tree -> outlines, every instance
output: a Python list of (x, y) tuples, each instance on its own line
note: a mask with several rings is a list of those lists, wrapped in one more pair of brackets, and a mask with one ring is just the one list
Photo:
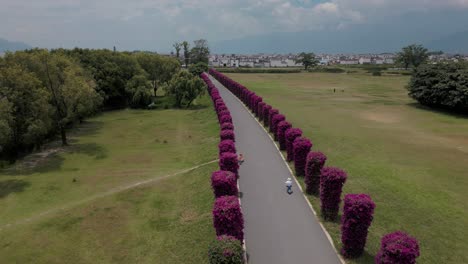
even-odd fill
[(42, 84), (33, 73), (29, 72), (17, 64), (10, 63), (4, 67), (0, 68), (0, 94), (1, 102), (0, 133), (2, 150), (10, 159), (14, 160), (20, 152), (28, 149), (33, 146), (38, 146), (45, 138), (50, 131), (52, 127), (51, 109), (48, 103), (49, 98), (49, 94)]
[(206, 64), (208, 64), (210, 51), (209, 49), (207, 40), (204, 39), (194, 40), (194, 46), (191, 50), (190, 53), (191, 59), (191, 63), (196, 64), (200, 62), (202, 62)]
[(416, 68), (427, 61), (429, 56), (428, 54), (428, 50), (421, 45), (420, 45), (413, 44), (403, 48), (402, 47), (402, 51), (398, 53), (397, 54), (396, 62), (404, 66), (406, 70), (410, 66), (412, 66)]
[(184, 55), (185, 67), (187, 68), (189, 64), (190, 56), (189, 43), (187, 41), (183, 41), (182, 44), (184, 51)]
[(126, 85), (126, 89), (129, 94), (131, 98), (130, 105), (133, 108), (146, 108), (152, 101), (152, 93), (153, 87), (150, 81), (146, 77), (145, 75), (141, 74), (133, 77)]
[(185, 104), (186, 107), (190, 107), (190, 106), (196, 98), (204, 94), (205, 88), (205, 84), (202, 79), (197, 76), (194, 76), (190, 73), (186, 71), (180, 71), (173, 77), (166, 87), (166, 92), (170, 95), (174, 97), (175, 101), (175, 106), (180, 108)]
[(319, 62), (314, 53), (307, 53), (303, 52), (299, 55), (299, 59), (295, 61), (304, 65), (306, 71), (309, 67), (317, 65)]
[(195, 76), (200, 76), (201, 73), (206, 72), (207, 72), (209, 68), (208, 66), (209, 65), (204, 62), (199, 62), (195, 64), (191, 64), (189, 68), (189, 72), (193, 74)]
[(180, 65), (179, 61), (173, 58), (165, 57), (155, 54), (146, 53), (140, 52), (135, 55), (138, 62), (143, 69), (147, 74), (148, 78), (151, 82), (155, 96), (160, 85), (170, 80), (174, 74), (180, 70)]
[(182, 46), (182, 44), (177, 42), (173, 44), (174, 49), (175, 47), (176, 53), (176, 57), (179, 62), (180, 55), (180, 51)]

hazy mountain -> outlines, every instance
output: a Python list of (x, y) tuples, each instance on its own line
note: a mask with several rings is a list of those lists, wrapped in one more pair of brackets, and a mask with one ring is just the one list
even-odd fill
[[(404, 46), (415, 43), (424, 45), (433, 50), (441, 50), (449, 52), (463, 52), (468, 53), (468, 32), (464, 25), (468, 25), (468, 16), (462, 12), (450, 13), (451, 21), (446, 21), (447, 14), (442, 13), (432, 14), (430, 21), (427, 14), (414, 14), (410, 13), (396, 18), (383, 18), (379, 23), (355, 25), (339, 30), (335, 29), (297, 32), (282, 32), (238, 38), (224, 41), (214, 42), (211, 49), (215, 53), (281, 53), (309, 51), (320, 53), (357, 53), (380, 52), (394, 52), (399, 50)], [(392, 23), (388, 23), (388, 19), (392, 19)]]
[(21, 42), (16, 42), (10, 41), (0, 38), (0, 53), (2, 53), (6, 51), (13, 51), (27, 49), (32, 48), (29, 45)]

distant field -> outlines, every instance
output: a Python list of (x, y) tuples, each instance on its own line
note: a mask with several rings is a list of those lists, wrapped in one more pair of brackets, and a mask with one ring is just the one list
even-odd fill
[[(207, 263), (207, 245), (215, 236), (211, 221), (211, 209), (213, 198), (209, 178), (217, 164), (213, 163), (189, 172), (168, 176), (217, 158), (218, 128), (215, 114), (206, 96), (197, 110), (125, 110), (104, 113), (87, 121), (71, 132), (71, 146), (64, 149), (52, 144), (43, 151), (27, 157), (16, 165), (0, 172), (0, 263)], [(151, 183), (121, 191), (117, 190), (154, 178)]]
[[(306, 136), (314, 142), (313, 150), (322, 151), (328, 156), (327, 165), (344, 168), (350, 174), (343, 193), (369, 193), (377, 204), (374, 221), (370, 229), (366, 255), (349, 263), (371, 263), (380, 245), (380, 239), (384, 234), (397, 230), (403, 230), (418, 238), (422, 254), (417, 263), (468, 263), (468, 245), (466, 241), (468, 231), (468, 118), (423, 109), (407, 96), (406, 86), (409, 76), (389, 76), (375, 77), (360, 72), (353, 74), (312, 73), (284, 74), (227, 74), (232, 78), (261, 95), (265, 101), (280, 109), (295, 126), (303, 129)], [(340, 249), (340, 238), (339, 223), (324, 223)], [(319, 200), (310, 196), (315, 209), (319, 209)]]

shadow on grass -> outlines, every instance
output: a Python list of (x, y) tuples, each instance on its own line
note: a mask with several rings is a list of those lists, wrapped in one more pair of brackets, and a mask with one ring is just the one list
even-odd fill
[(23, 192), (26, 187), (30, 186), (30, 183), (27, 182), (23, 180), (19, 180), (13, 179), (14, 180), (9, 180), (1, 181), (0, 184), (0, 198), (3, 198), (7, 196), (11, 193)]
[(438, 114), (442, 114), (442, 115), (454, 117), (460, 119), (468, 119), (468, 113), (464, 114), (450, 110), (442, 108), (435, 108), (422, 105), (416, 102), (406, 104), (410, 107), (431, 112)]
[(366, 251), (364, 251), (362, 255), (358, 258), (352, 259), (352, 263), (361, 264), (370, 264), (375, 263), (375, 255), (372, 255), (370, 254)]

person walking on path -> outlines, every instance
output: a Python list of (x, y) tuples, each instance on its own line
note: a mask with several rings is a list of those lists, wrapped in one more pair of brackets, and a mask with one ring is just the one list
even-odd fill
[(292, 182), (291, 178), (287, 178), (286, 182), (285, 182), (287, 189), (288, 194), (291, 194), (292, 192)]

